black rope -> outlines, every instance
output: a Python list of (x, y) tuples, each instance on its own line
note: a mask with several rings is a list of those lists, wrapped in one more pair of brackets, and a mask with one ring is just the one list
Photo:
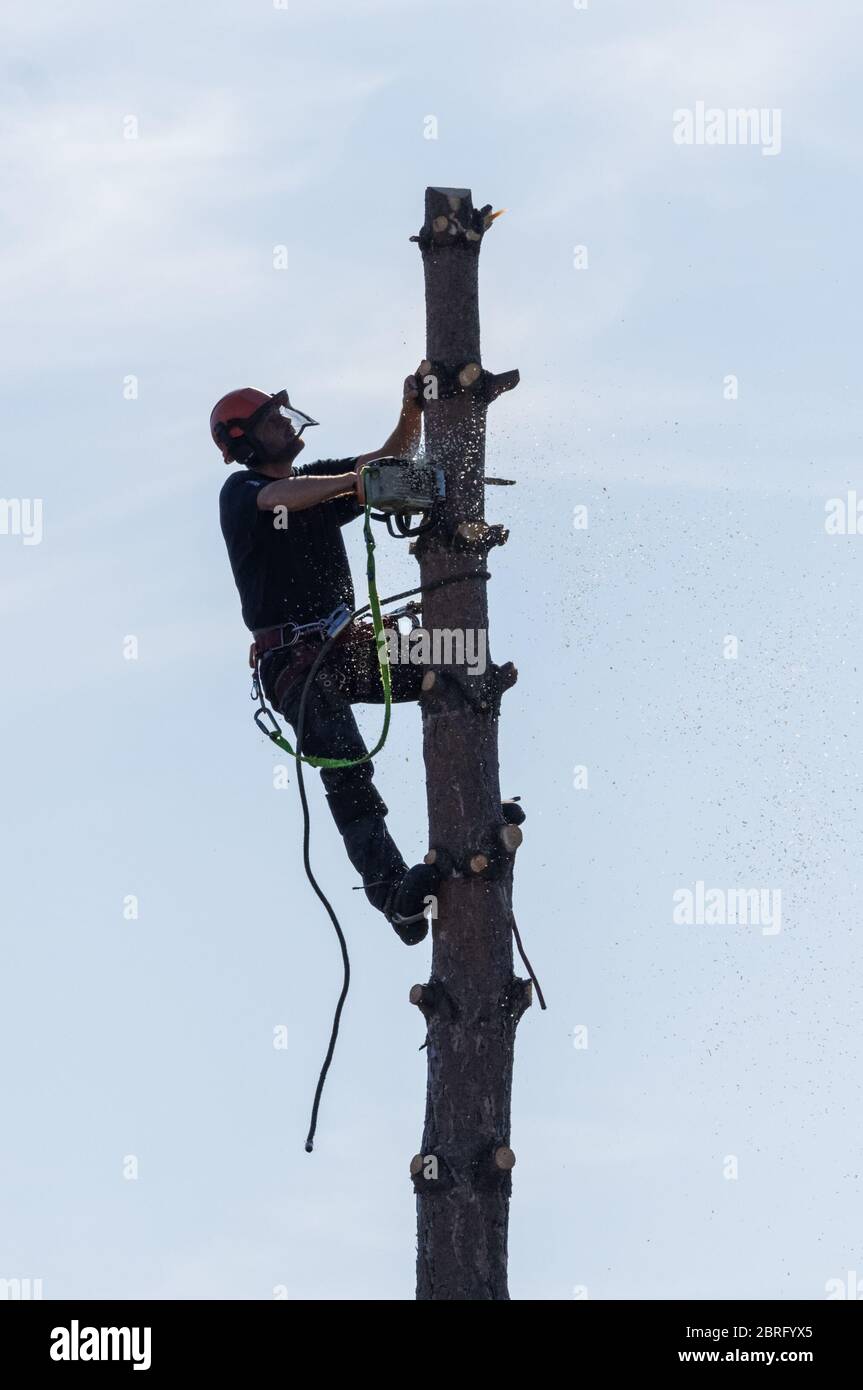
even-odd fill
[(350, 986), (350, 963), (346, 940), (334, 909), (315, 878), (311, 867), (309, 854), (310, 836), (310, 815), (304, 783), (303, 763), (301, 757), (306, 703), (311, 684), (334, 638), (330, 638), (323, 646), (311, 668), (306, 679), (299, 706), (296, 735), (296, 755), (297, 777), (303, 816), (303, 860), (305, 872), (314, 891), (328, 913), (338, 939), (343, 963), (343, 984), (336, 1007), (327, 1051), (319, 1076), (314, 1096), (309, 1129), (305, 1143), (305, 1151), (309, 1153), (313, 1151), (319, 1106), (327, 1074), (333, 1057), (339, 1030), (341, 1016)]
[(511, 922), (511, 927), (521, 959), (536, 990), (541, 1009), (545, 1011), (547, 1007), (540, 984), (531, 964), (524, 950), (519, 931), (514, 919), (514, 917)]
[[(430, 584), (392, 595), (379, 601), (383, 605), (404, 598), (431, 592), (446, 585), (464, 580), (473, 579), (489, 580), (492, 576), (488, 570), (479, 570), (458, 575), (445, 577), (434, 581)], [(352, 614), (352, 618), (362, 615), (369, 610), (371, 604), (367, 604)]]

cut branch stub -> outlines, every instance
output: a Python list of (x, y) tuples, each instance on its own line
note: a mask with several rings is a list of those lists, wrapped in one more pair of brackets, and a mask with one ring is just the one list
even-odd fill
[(518, 1020), (526, 1009), (532, 1006), (533, 1002), (533, 981), (528, 979), (521, 982), (523, 986), (521, 993), (521, 1007), (516, 1007), (516, 1019)]
[(442, 877), (448, 877), (456, 872), (456, 863), (450, 851), (444, 847), (431, 847), (424, 857), (424, 862), (429, 865), (434, 865), (440, 870)]
[(472, 680), (455, 669), (426, 670), (421, 685), (421, 702), (425, 710), (431, 714), (445, 709), (451, 711), (462, 705), (467, 705), (477, 713), (484, 716), (496, 710), (499, 704), (496, 682), (493, 671), (481, 680)]
[(512, 389), (518, 385), (520, 380), (520, 374), (517, 368), (500, 374), (485, 372), (485, 390), (486, 400), (490, 403), (503, 393)]
[(471, 362), (466, 364), (458, 373), (458, 380), (462, 387), (466, 388), (472, 386), (482, 374), (482, 369), (479, 363), (475, 362)]
[(453, 1017), (455, 1012), (451, 1000), (443, 986), (439, 981), (431, 980), (425, 984), (416, 984), (412, 986), (409, 995), (409, 1002), (418, 1007), (426, 1017), (433, 1011), (437, 1011), (445, 1018)]
[(490, 532), (491, 528), (488, 523), (483, 520), (473, 522), (463, 521), (456, 527), (456, 535), (464, 548), (481, 548)]
[(516, 1026), (523, 1014), (533, 1004), (533, 982), (529, 979), (513, 976), (511, 983), (504, 1000), (504, 1008), (512, 1014)]
[(496, 677), (501, 691), (509, 689), (516, 684), (518, 677), (518, 671), (513, 662), (509, 661), (498, 667), (496, 671)]
[(501, 829), (499, 833), (500, 842), (507, 853), (512, 854), (516, 851), (523, 841), (523, 833), (519, 826), (514, 824), (506, 824)]
[(439, 991), (432, 983), (426, 985), (414, 984), (409, 993), (409, 1002), (417, 1007), (427, 1020), (437, 1004)]
[(453, 1176), (445, 1160), (440, 1155), (433, 1153), (415, 1154), (410, 1161), (410, 1174), (415, 1190), (433, 1193), (441, 1193), (453, 1186)]
[(416, 984), (412, 986), (409, 995), (409, 1002), (418, 1007), (427, 1019), (433, 1013), (446, 1020), (450, 1020), (456, 1017), (457, 1011), (453, 1000), (441, 981), (433, 978), (425, 984)]
[(509, 536), (509, 529), (499, 524), (490, 524), (484, 520), (471, 522), (463, 521), (456, 528), (454, 542), (460, 549), (483, 552), (496, 546), (505, 544)]

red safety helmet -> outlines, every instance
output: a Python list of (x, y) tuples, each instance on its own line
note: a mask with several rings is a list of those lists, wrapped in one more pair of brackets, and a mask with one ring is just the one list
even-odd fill
[(292, 423), (298, 438), (307, 426), (318, 424), (311, 417), (291, 406), (286, 389), (272, 395), (249, 387), (231, 391), (220, 399), (211, 412), (210, 427), (213, 440), (221, 450), (225, 463), (237, 462), (249, 464), (255, 458), (255, 448), (252, 439), (247, 437), (256, 422), (269, 410), (275, 408)]

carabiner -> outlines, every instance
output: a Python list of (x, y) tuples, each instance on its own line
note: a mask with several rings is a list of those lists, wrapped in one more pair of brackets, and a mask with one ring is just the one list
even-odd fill
[[(272, 740), (281, 737), (281, 730), (273, 714), (268, 708), (264, 707), (259, 709), (254, 712), (254, 721), (261, 732)], [(273, 727), (271, 728), (266, 727), (264, 720), (268, 719)]]
[(340, 603), (326, 619), (322, 620), (322, 628), (328, 639), (336, 636), (347, 627), (351, 619), (351, 611), (346, 604)]

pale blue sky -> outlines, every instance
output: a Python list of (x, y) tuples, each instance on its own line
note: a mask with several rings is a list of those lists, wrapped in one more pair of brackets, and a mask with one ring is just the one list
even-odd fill
[[(849, 0), (642, 4), (321, 2), (65, 5), (4, 8), (2, 102), (4, 498), (43, 498), (43, 543), (0, 534), (7, 677), (5, 697), (0, 1277), (42, 1278), (45, 1296), (271, 1298), (402, 1299), (413, 1295), (414, 1203), (406, 1167), (421, 1138), (426, 1066), (409, 985), (428, 976), (428, 946), (406, 951), (358, 893), (315, 785), (312, 856), (348, 929), (355, 977), (312, 1157), (303, 1153), (308, 1111), (340, 976), (336, 941), (301, 872), (297, 786), (273, 789), (273, 753), (251, 723), (244, 632), (216, 518), (224, 468), (206, 430), (212, 402), (231, 386), (285, 387), (317, 420), (306, 458), (350, 455), (379, 445), (397, 415), (401, 380), (424, 353), (422, 270), (415, 245), (426, 183), (472, 186), (476, 202), (508, 208), (485, 241), (481, 263), (484, 362), (494, 371), (519, 366), (523, 384), (491, 409), (488, 470), (519, 482), (489, 495), (488, 518), (511, 526), (510, 544), (493, 554), (491, 655), (521, 667), (501, 723), (502, 783), (529, 811), (516, 871), (516, 915), (550, 1003), (520, 1023), (514, 1095), (511, 1290), (514, 1298), (749, 1297), (823, 1298), (827, 1280), (861, 1269), (860, 648), (862, 537), (825, 534), (824, 502), (863, 485), (859, 392), (860, 10)], [(377, 773), (397, 837), (411, 860), (427, 847), (418, 712), (400, 709)], [(672, 924), (673, 891), (696, 884), (781, 888), (783, 930)], [(673, 111), (696, 104), (781, 110), (782, 150), (674, 145)], [(382, 589), (406, 588), (417, 573), (405, 547), (380, 537)], [(363, 546), (356, 526), (348, 541), (359, 590)], [(589, 766), (589, 791), (572, 788), (574, 764)], [(139, 920), (123, 920), (124, 895), (140, 898)], [(589, 506), (589, 529), (572, 530), (576, 505)], [(123, 1180), (124, 1155), (138, 1157), (138, 1181)], [(739, 377), (739, 400), (723, 399), (726, 375)], [(726, 635), (739, 637), (739, 659), (722, 658)], [(273, 270), (273, 246), (284, 244), (289, 269)], [(574, 246), (588, 246), (588, 269), (573, 269)], [(126, 636), (138, 637), (139, 660), (123, 660)]]

